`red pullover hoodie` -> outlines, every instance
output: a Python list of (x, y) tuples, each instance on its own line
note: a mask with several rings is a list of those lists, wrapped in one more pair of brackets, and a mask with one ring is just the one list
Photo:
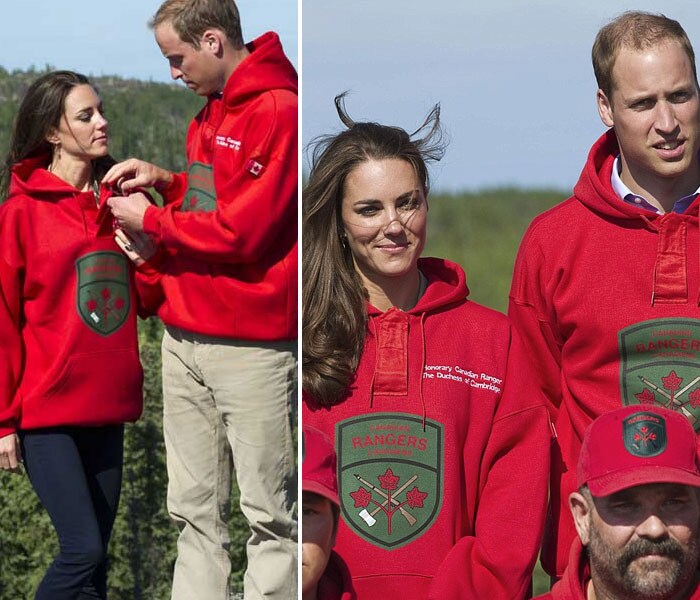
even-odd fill
[(165, 323), (204, 335), (253, 340), (290, 340), (297, 336), (297, 79), (294, 68), (285, 56), (276, 33), (266, 33), (247, 46), (252, 53), (243, 60), (230, 77), (221, 96), (212, 96), (190, 126), (187, 139), (188, 172), (175, 175), (174, 181), (162, 191), (167, 203), (166, 208), (151, 207), (145, 212), (144, 227), (147, 232), (160, 238), (170, 253), (162, 280), (166, 300), (157, 313)]
[(318, 584), (317, 593), (317, 600), (357, 600), (348, 568), (344, 560), (334, 551), (332, 551), (329, 560), (328, 564)]
[(671, 213), (661, 215), (627, 204), (615, 194), (610, 184), (614, 158), (620, 153), (613, 130), (602, 136), (593, 147), (571, 198), (534, 219), (524, 237), (516, 261), (510, 297), (509, 315), (527, 345), (534, 369), (530, 375), (545, 392), (554, 419), (559, 442), (552, 459), (551, 503), (552, 527), (545, 537), (543, 564), (550, 574), (561, 577), (566, 566), (568, 551), (577, 534), (567, 503), (569, 494), (576, 489), (576, 466), (585, 429), (598, 415), (622, 405), (650, 403), (682, 412), (698, 430), (700, 426), (700, 249), (698, 241), (698, 199), (683, 214)]
[[(0, 207), (0, 391), (0, 437), (17, 430), (64, 425), (94, 426), (132, 421), (139, 417), (142, 406), (142, 372), (138, 351), (136, 325), (137, 304), (130, 263), (114, 242), (111, 221), (104, 210), (99, 212), (93, 192), (80, 192), (44, 169), (49, 160), (44, 157), (24, 160), (13, 168), (9, 198)], [(102, 205), (110, 193), (103, 188), (99, 197)], [(144, 287), (144, 299), (147, 303), (155, 297)]]
[(459, 266), (441, 259), (420, 259), (419, 268), (429, 281), (425, 292), (414, 308), (404, 312), (394, 308), (382, 313), (371, 305), (365, 346), (354, 382), (345, 401), (325, 409), (306, 396), (302, 419), (336, 440), (341, 517), (335, 548), (348, 564), (359, 599), (399, 598), (406, 600), (492, 599), (513, 600), (526, 596), (544, 525), (551, 434), (546, 409), (530, 373), (524, 350), (505, 316), (467, 300), (466, 276)]

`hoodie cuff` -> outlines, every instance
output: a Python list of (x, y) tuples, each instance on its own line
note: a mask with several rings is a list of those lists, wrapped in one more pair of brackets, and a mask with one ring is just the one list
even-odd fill
[(10, 422), (7, 421), (0, 423), (0, 438), (5, 437), (14, 433), (16, 433), (16, 427)]
[(160, 233), (158, 225), (158, 220), (164, 209), (155, 205), (151, 205), (145, 211), (143, 219), (143, 226), (144, 232), (152, 236), (156, 237), (156, 239), (160, 240)]

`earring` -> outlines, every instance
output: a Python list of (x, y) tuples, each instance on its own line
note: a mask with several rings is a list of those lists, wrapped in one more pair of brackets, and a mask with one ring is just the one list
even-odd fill
[(348, 245), (347, 234), (343, 231), (340, 235), (340, 240), (343, 250), (347, 250)]

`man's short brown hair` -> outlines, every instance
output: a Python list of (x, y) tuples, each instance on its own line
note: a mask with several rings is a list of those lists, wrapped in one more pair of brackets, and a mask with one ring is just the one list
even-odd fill
[(165, 22), (169, 22), (182, 41), (188, 43), (194, 47), (199, 49), (199, 40), (206, 29), (215, 28), (225, 33), (229, 41), (234, 47), (239, 48), (243, 46), (243, 39), (239, 13), (234, 0), (166, 0), (161, 5), (149, 23), (149, 27), (154, 29)]
[(639, 51), (655, 47), (673, 41), (678, 42), (690, 60), (697, 86), (697, 77), (694, 50), (686, 33), (678, 22), (663, 15), (638, 11), (629, 11), (622, 14), (606, 25), (598, 32), (592, 50), (592, 59), (595, 76), (599, 87), (610, 102), (614, 84), (612, 73), (615, 62), (621, 49), (625, 48)]

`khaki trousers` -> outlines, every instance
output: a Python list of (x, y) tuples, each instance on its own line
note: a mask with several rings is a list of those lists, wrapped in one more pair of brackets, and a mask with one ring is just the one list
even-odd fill
[(297, 597), (297, 523), (295, 518), (297, 490), (292, 425), (295, 414), (297, 355), (295, 342), (257, 343), (198, 335), (168, 326), (162, 342), (164, 414), (164, 432), (169, 480), (168, 511), (179, 527), (178, 552), (173, 579), (172, 600), (228, 600), (230, 569), (228, 523), (231, 481), (234, 466), (240, 493), (240, 507), (251, 529), (246, 548), (248, 564), (244, 579), (244, 600), (272, 599), (289, 600)]

